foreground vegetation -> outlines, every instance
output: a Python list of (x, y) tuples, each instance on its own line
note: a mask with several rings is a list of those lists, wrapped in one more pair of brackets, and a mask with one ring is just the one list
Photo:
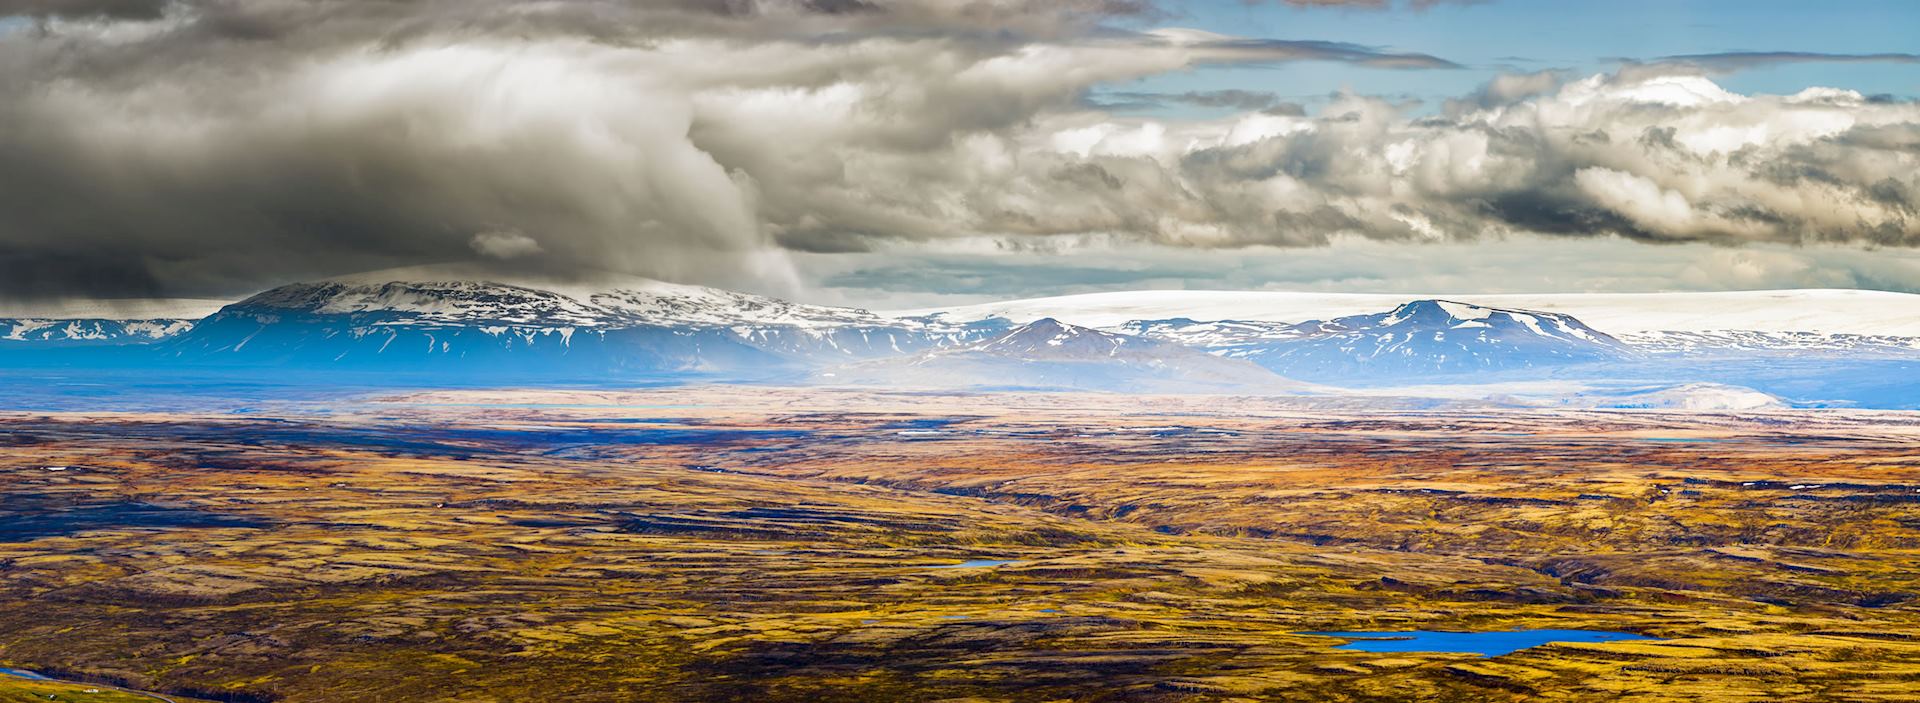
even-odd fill
[[(0, 664), (212, 700), (299, 701), (1539, 700), (1910, 700), (1920, 684), (1920, 459), (1915, 421), (1899, 414), (1683, 415), (1467, 410), (1393, 412), (1246, 399), (1139, 399), (1102, 396), (937, 396), (724, 388), (615, 393), (440, 393), (257, 416), (17, 415), (0, 425)], [(1350, 652), (1302, 631), (1521, 628), (1625, 629), (1662, 640), (1543, 646), (1487, 660), (1467, 654)]]

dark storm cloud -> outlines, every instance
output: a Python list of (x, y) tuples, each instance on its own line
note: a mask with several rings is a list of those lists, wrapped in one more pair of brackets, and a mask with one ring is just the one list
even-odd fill
[(124, 19), (154, 19), (161, 16), (169, 0), (0, 0), (0, 16), (20, 16), (82, 18), (97, 17)]
[(1134, 270), (1071, 265), (1053, 262), (1043, 265), (1022, 265), (1015, 263), (947, 259), (937, 262), (941, 276), (929, 278), (924, 261), (866, 268), (830, 276), (821, 283), (827, 287), (944, 294), (994, 294), (1009, 290), (1032, 289), (1037, 285), (1044, 291), (1061, 291), (1078, 289), (1138, 285), (1144, 282), (1169, 278), (1205, 279), (1218, 273), (1218, 266), (1164, 266), (1146, 270)]
[[(899, 184), (967, 167), (954, 145), (1007, 143), (1050, 116), (1075, 113), (1089, 87), (1208, 63), (1330, 61), (1389, 67), (1445, 67), (1439, 58), (1337, 43), (1246, 40), (1194, 32), (1138, 33), (1105, 27), (1105, 21), (1163, 18), (1161, 7), (1137, 0), (361, 0), (0, 0), (0, 14), (34, 18), (31, 30), (0, 33), (0, 89), (20, 98), (0, 103), (0, 296), (226, 294), (298, 277), (478, 257), (555, 270), (590, 266), (708, 283), (774, 285), (792, 275), (783, 251), (860, 251), (879, 239), (937, 239), (916, 210), (942, 200), (931, 192), (902, 196), (859, 185), (872, 178)], [(1050, 233), (1073, 222), (1023, 216), (1024, 208), (984, 205), (984, 218)], [(1191, 100), (1246, 106), (1252, 96), (1195, 96)], [(1167, 182), (1136, 174), (1132, 183)]]
[[(513, 251), (522, 266), (611, 266), (655, 275), (725, 281), (783, 276), (777, 251), (754, 212), (753, 180), (694, 144), (699, 96), (708, 91), (815, 90), (841, 80), (882, 84), (886, 71), (936, 72), (939, 62), (978, 62), (1032, 42), (1082, 35), (1103, 16), (1141, 16), (1150, 6), (1115, 0), (877, 3), (860, 0), (446, 1), (331, 0), (11, 1), (0, 4), (0, 14), (41, 17), (39, 30), (0, 36), (0, 89), (25, 98), (0, 104), (1, 295), (225, 293), (292, 278)], [(986, 127), (1022, 118), (1034, 105), (1010, 104), (992, 84), (902, 109), (937, 109), (937, 102), (974, 97), (985, 105), (955, 115)], [(891, 135), (927, 141), (954, 128), (902, 114)], [(484, 238), (498, 230), (520, 233), (525, 241)], [(734, 59), (763, 65), (735, 70), (724, 65)]]

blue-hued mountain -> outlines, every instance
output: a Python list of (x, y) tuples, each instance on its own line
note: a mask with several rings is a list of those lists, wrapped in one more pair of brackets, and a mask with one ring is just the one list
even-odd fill
[(814, 378), (821, 383), (899, 387), (961, 387), (986, 389), (1086, 390), (1145, 393), (1290, 393), (1312, 390), (1311, 386), (1287, 379), (1247, 361), (1218, 356), (1170, 342), (1070, 325), (1043, 318), (972, 343), (941, 347), (910, 355), (858, 362), (821, 371)]
[(1186, 345), (1232, 358), (1245, 359), (1285, 376), (1316, 381), (1415, 377), (1554, 367), (1572, 364), (1623, 359), (1634, 355), (1628, 346), (1566, 314), (1494, 308), (1445, 300), (1419, 300), (1400, 305), (1391, 311), (1296, 323), (1224, 321), (1203, 323), (1185, 319), (1128, 322), (1118, 330)]
[(595, 284), (509, 283), (474, 280), (430, 269), (380, 273), (278, 287), (227, 306), (154, 348), (160, 355), (186, 365), (484, 373), (591, 378), (597, 374), (650, 373), (769, 374), (858, 359), (907, 353), (940, 344), (962, 342), (1004, 328), (1002, 321), (940, 326), (880, 317), (864, 310), (799, 304), (764, 296), (635, 278), (604, 280)]

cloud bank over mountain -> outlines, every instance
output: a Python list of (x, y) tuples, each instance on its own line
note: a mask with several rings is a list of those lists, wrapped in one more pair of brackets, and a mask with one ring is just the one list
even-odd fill
[[(779, 293), (805, 286), (793, 256), (915, 250), (968, 240), (1011, 251), (1101, 244), (1223, 251), (1253, 246), (1310, 247), (1353, 238), (1389, 242), (1464, 242), (1509, 236), (1616, 237), (1653, 243), (1911, 245), (1920, 243), (1920, 104), (1816, 87), (1791, 95), (1743, 95), (1725, 90), (1703, 71), (1627, 69), (1585, 77), (1552, 70), (1501, 77), (1439, 108), (1343, 93), (1308, 111), (1263, 90), (1145, 96), (1235, 111), (1203, 120), (1129, 116), (1087, 98), (1093, 88), (1206, 66), (1329, 62), (1373, 70), (1453, 71), (1461, 64), (1414, 48), (1235, 36), (1177, 27), (1178, 9), (1132, 0), (659, 0), (653, 1), (117, 0), (0, 2), (0, 89), (12, 95), (0, 112), (0, 297), (228, 294), (288, 279), (440, 261), (486, 259), (533, 270), (601, 269)], [(1678, 59), (1715, 66), (1789, 59), (1757, 55)], [(1433, 3), (1355, 3), (1417, 9)]]

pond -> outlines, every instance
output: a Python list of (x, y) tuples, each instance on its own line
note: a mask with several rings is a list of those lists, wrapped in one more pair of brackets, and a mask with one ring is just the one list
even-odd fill
[(1626, 632), (1556, 629), (1517, 630), (1488, 632), (1402, 631), (1378, 632), (1348, 632), (1326, 631), (1302, 632), (1297, 634), (1330, 637), (1351, 640), (1334, 649), (1370, 652), (1436, 652), (1477, 654), (1486, 657), (1497, 656), (1554, 642), (1600, 642), (1655, 639)]
[(926, 565), (925, 568), (943, 569), (966, 568), (985, 568), (1020, 563), (1016, 560), (978, 559), (952, 564)]

